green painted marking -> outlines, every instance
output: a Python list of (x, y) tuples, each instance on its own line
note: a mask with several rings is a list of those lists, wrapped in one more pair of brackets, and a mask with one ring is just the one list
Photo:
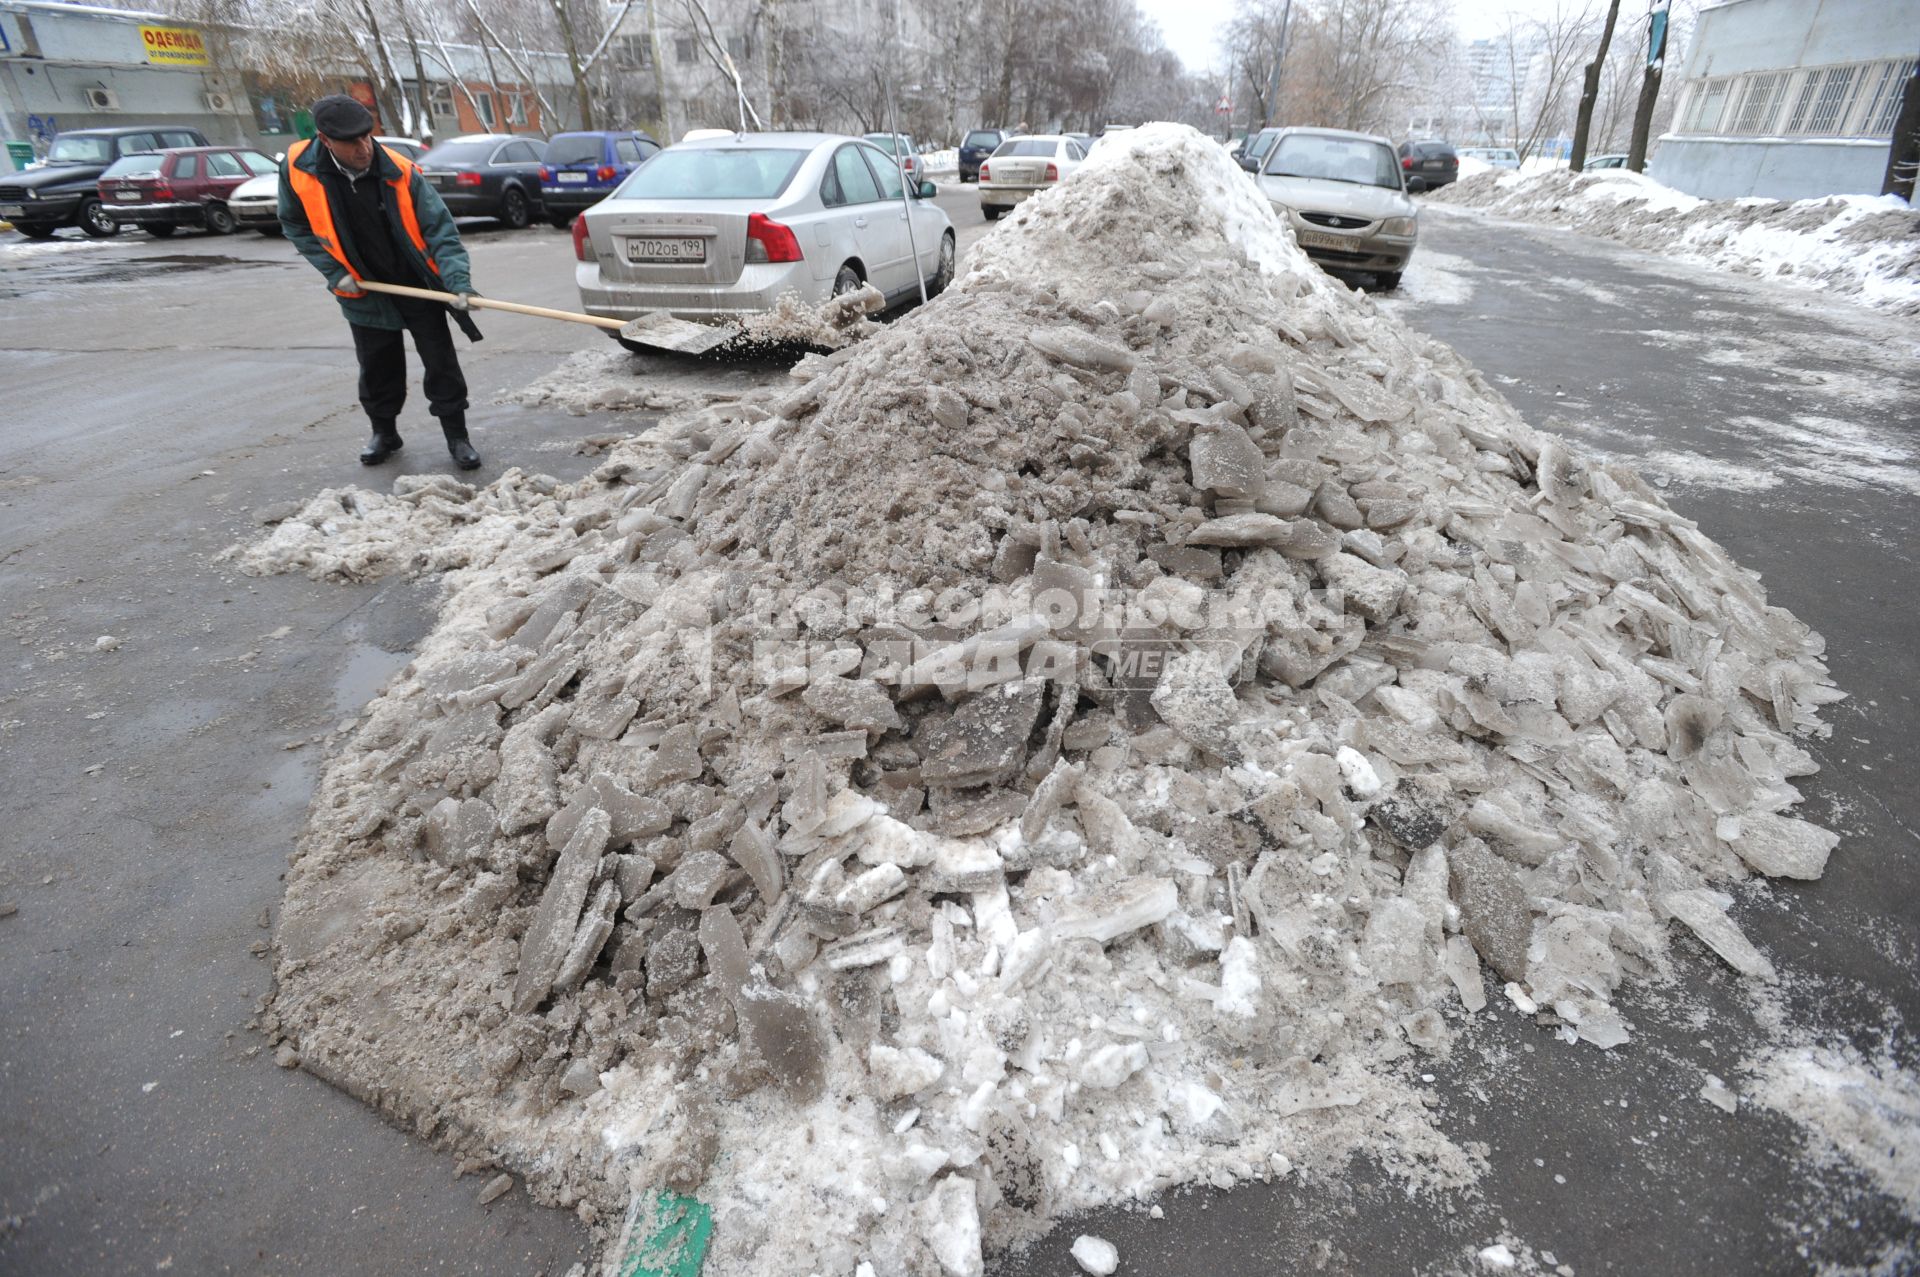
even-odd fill
[(658, 1193), (646, 1218), (637, 1222), (633, 1243), (619, 1262), (618, 1277), (699, 1277), (712, 1233), (711, 1208), (693, 1197), (667, 1192)]

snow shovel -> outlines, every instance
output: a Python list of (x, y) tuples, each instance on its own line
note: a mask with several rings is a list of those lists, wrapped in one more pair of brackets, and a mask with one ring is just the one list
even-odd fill
[[(710, 326), (677, 319), (664, 312), (651, 312), (628, 321), (469, 295), (470, 305), (476, 309), (494, 310), (591, 325), (618, 332), (624, 340), (656, 348), (690, 354), (702, 354), (740, 335), (739, 325)], [(446, 303), (456, 302), (459, 296), (448, 292), (363, 280), (357, 286), (372, 291)]]

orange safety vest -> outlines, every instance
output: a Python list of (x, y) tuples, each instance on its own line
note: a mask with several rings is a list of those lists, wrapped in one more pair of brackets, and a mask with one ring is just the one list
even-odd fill
[[(297, 161), (312, 144), (312, 139), (303, 139), (292, 146), (287, 153), (286, 168), (291, 188), (303, 206), (311, 231), (326, 250), (357, 283), (359, 278), (338, 244), (331, 210), (323, 185), (316, 176), (297, 167)], [(393, 188), (402, 224), (412, 244), (437, 277), (441, 270), (433, 260), (418, 222), (411, 192), (411, 181), (416, 168), (407, 158), (385, 147), (378, 148), (399, 168), (399, 177), (387, 184)]]

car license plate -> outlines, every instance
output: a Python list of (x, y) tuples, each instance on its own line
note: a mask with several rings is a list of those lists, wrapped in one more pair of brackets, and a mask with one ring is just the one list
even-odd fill
[(706, 245), (704, 239), (692, 238), (627, 238), (625, 242), (627, 260), (631, 263), (704, 263), (706, 259)]
[(587, 182), (589, 176), (584, 173), (562, 172), (557, 175), (558, 182), (566, 184), (583, 184)]
[(1424, 168), (1431, 170), (1439, 170), (1444, 169), (1446, 163), (1442, 160), (1435, 159), (1422, 162)]
[(450, 176), (446, 175), (429, 175), (429, 181), (432, 186), (437, 189), (444, 189), (451, 185), (452, 180)]
[(11, 219), (23, 216), (23, 206), (15, 204), (0, 205), (0, 217)]
[(1316, 248), (1339, 251), (1351, 251), (1356, 248), (1356, 242), (1348, 237), (1318, 232), (1301, 231), (1296, 234), (1301, 249)]
[(127, 202), (138, 202), (141, 198), (141, 194), (138, 190), (133, 191), (127, 190), (119, 190), (115, 192), (115, 198), (120, 201)]

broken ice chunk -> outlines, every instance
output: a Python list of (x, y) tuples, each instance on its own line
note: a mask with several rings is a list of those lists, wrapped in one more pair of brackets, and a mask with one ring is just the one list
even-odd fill
[(425, 828), (425, 838), (428, 854), (439, 863), (452, 867), (472, 864), (484, 859), (496, 833), (496, 816), (492, 806), (480, 799), (460, 799), (448, 797), (439, 801), (429, 813)]
[(894, 1048), (876, 1042), (869, 1048), (868, 1061), (872, 1092), (878, 1097), (889, 1100), (900, 1098), (922, 1091), (936, 1083), (946, 1069), (940, 1058), (916, 1047)]
[(1195, 488), (1229, 498), (1250, 498), (1257, 495), (1264, 483), (1265, 457), (1243, 427), (1231, 421), (1212, 421), (1196, 427), (1189, 446), (1191, 480)]
[(1408, 583), (1407, 574), (1399, 569), (1375, 567), (1357, 556), (1339, 551), (1319, 560), (1317, 569), (1328, 585), (1341, 591), (1345, 599), (1346, 610), (1357, 614), (1373, 625), (1382, 625), (1397, 614)]
[(845, 727), (877, 732), (898, 729), (903, 725), (893, 702), (885, 689), (872, 682), (855, 681), (831, 675), (816, 675), (801, 696), (801, 701), (830, 721)]
[(586, 897), (610, 834), (610, 821), (606, 813), (595, 809), (584, 818), (561, 853), (522, 941), (519, 966), (513, 994), (513, 1009), (518, 1012), (532, 1011), (547, 996), (571, 948)]
[(992, 843), (978, 838), (938, 838), (935, 843), (931, 872), (932, 878), (930, 889), (937, 892), (971, 892), (988, 890), (1000, 880), (1003, 868), (1003, 861), (1000, 853)]
[(1088, 1054), (1080, 1069), (1080, 1081), (1085, 1086), (1098, 1089), (1114, 1089), (1148, 1065), (1149, 1059), (1146, 1047), (1137, 1041), (1122, 1044), (1107, 1044)]
[(1031, 330), (1027, 340), (1041, 352), (1056, 360), (1092, 370), (1126, 372), (1132, 370), (1138, 362), (1133, 352), (1124, 347), (1077, 328), (1058, 327)]
[(1161, 921), (1170, 915), (1178, 905), (1178, 889), (1172, 879), (1137, 877), (1116, 883), (1062, 914), (1052, 929), (1057, 939), (1093, 938), (1104, 945), (1123, 935)]
[(847, 883), (834, 897), (834, 904), (856, 915), (863, 914), (903, 891), (906, 885), (906, 874), (900, 867), (890, 864), (881, 864), (860, 874)]
[(1096, 1277), (1107, 1277), (1116, 1272), (1118, 1264), (1118, 1249), (1110, 1242), (1096, 1236), (1083, 1234), (1076, 1238), (1070, 1250), (1072, 1257), (1083, 1271)]
[(1478, 1012), (1487, 1005), (1484, 983), (1479, 967), (1479, 963), (1472, 944), (1465, 936), (1456, 935), (1448, 938), (1444, 958), (1446, 973), (1458, 992), (1464, 1007), (1470, 1012)]
[(670, 875), (668, 883), (676, 903), (686, 909), (701, 910), (711, 903), (714, 896), (733, 874), (734, 868), (727, 858), (716, 852), (705, 850), (688, 853)]
[(560, 969), (553, 981), (552, 988), (564, 992), (578, 987), (592, 968), (615, 926), (615, 916), (621, 901), (621, 894), (616, 883), (610, 879), (601, 884), (583, 915)]
[(1358, 798), (1367, 799), (1378, 795), (1382, 788), (1382, 783), (1375, 769), (1363, 754), (1349, 746), (1342, 745), (1337, 751), (1336, 760), (1348, 789)]
[(1768, 983), (1777, 983), (1777, 974), (1771, 962), (1753, 946), (1725, 912), (1731, 901), (1731, 897), (1708, 889), (1698, 888), (1668, 892), (1658, 898), (1658, 904), (1670, 914), (1684, 923), (1710, 948), (1739, 973), (1759, 978)]
[(1838, 836), (1811, 823), (1769, 813), (1756, 812), (1742, 815), (1738, 820), (1736, 836), (1728, 840), (1733, 850), (1753, 869), (1768, 876), (1811, 880), (1821, 877), (1830, 854), (1839, 842)]
[(951, 1175), (941, 1180), (919, 1207), (920, 1231), (946, 1277), (981, 1277), (984, 1267), (981, 1245), (981, 1231), (974, 1185), (971, 1180), (959, 1175)]
[(1084, 765), (1058, 760), (1046, 777), (1034, 790), (1021, 817), (1020, 830), (1023, 841), (1030, 845), (1038, 843), (1045, 832), (1048, 822), (1078, 785), (1084, 773)]
[(1456, 900), (1462, 913), (1462, 930), (1473, 946), (1503, 980), (1518, 981), (1526, 979), (1527, 955), (1532, 933), (1532, 912), (1527, 893), (1514, 867), (1493, 854), (1476, 839), (1463, 839), (1447, 853), (1456, 889)]
[(753, 823), (746, 823), (736, 832), (729, 847), (729, 854), (735, 863), (748, 873), (762, 899), (770, 904), (778, 898), (784, 886), (784, 871), (782, 863), (765, 832)]
[(928, 785), (966, 787), (1004, 782), (1017, 775), (1025, 759), (1028, 742), (1045, 702), (1046, 682), (1032, 677), (987, 690), (968, 700), (945, 722), (927, 732), (920, 743), (923, 753), (921, 776)]
[(1245, 936), (1235, 936), (1226, 946), (1220, 958), (1221, 992), (1215, 1003), (1217, 1013), (1249, 1019), (1256, 1014), (1261, 986), (1261, 979), (1258, 968), (1258, 952), (1253, 942)]
[(1701, 1097), (1729, 1114), (1736, 1113), (1738, 1108), (1738, 1096), (1728, 1088), (1720, 1077), (1710, 1073), (1706, 1077), (1706, 1082), (1699, 1091)]
[(1390, 898), (1377, 904), (1368, 923), (1362, 948), (1366, 964), (1381, 984), (1414, 983), (1423, 978), (1428, 968), (1427, 920), (1419, 906), (1405, 898)]
[(1185, 740), (1217, 757), (1238, 762), (1239, 752), (1228, 733), (1241, 714), (1234, 690), (1221, 673), (1214, 653), (1203, 650), (1179, 654), (1169, 659), (1151, 696), (1151, 704), (1162, 720)]

